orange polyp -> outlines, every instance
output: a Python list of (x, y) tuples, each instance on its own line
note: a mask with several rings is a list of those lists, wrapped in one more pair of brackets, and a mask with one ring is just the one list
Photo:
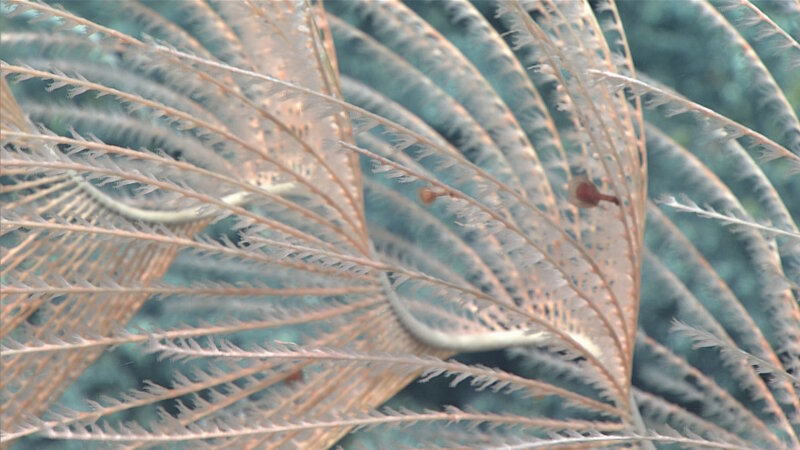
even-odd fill
[(575, 177), (571, 180), (568, 188), (569, 198), (570, 202), (581, 208), (588, 208), (597, 206), (600, 201), (607, 201), (619, 205), (619, 199), (615, 196), (601, 193), (597, 188), (586, 176), (581, 175)]
[(286, 383), (291, 384), (304, 381), (304, 377), (302, 369), (298, 369), (286, 376), (285, 381)]
[(424, 187), (419, 190), (419, 197), (421, 202), (427, 206), (431, 204), (441, 195), (444, 193), (438, 191), (433, 188), (429, 187)]
[(456, 198), (458, 197), (455, 192), (451, 190), (447, 187), (437, 186), (426, 186), (419, 189), (418, 194), (420, 200), (424, 205), (429, 206), (439, 197), (447, 196), (452, 198)]

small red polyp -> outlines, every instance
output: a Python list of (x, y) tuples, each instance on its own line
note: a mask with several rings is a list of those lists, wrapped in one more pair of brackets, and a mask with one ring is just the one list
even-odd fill
[(572, 178), (569, 184), (568, 189), (569, 201), (573, 204), (581, 208), (587, 208), (596, 207), (602, 201), (607, 201), (619, 205), (619, 199), (615, 196), (601, 193), (595, 185), (584, 175), (579, 175)]

